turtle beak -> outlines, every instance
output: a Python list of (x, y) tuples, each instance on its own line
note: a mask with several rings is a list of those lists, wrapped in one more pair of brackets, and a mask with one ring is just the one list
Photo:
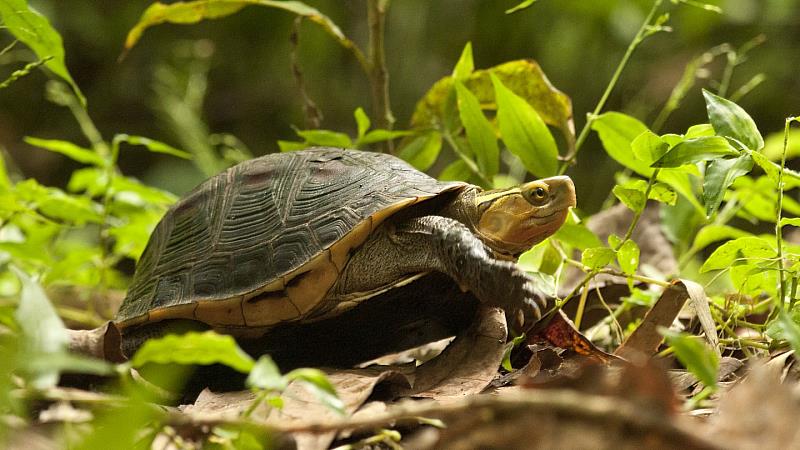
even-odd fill
[(577, 202), (574, 184), (570, 177), (562, 175), (543, 179), (532, 182), (522, 186), (521, 189), (524, 190), (530, 185), (539, 185), (543, 184), (547, 186), (550, 196), (548, 207), (542, 209), (542, 214), (550, 214), (556, 211), (564, 210), (576, 206)]

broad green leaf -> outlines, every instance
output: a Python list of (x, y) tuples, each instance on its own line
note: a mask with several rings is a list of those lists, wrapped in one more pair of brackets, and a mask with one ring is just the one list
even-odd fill
[(537, 0), (524, 0), (515, 6), (506, 10), (504, 14), (510, 14), (521, 11), (528, 8), (534, 4)]
[(536, 111), (529, 103), (506, 87), (496, 76), (492, 75), (498, 111), (497, 119), (503, 141), (511, 152), (520, 158), (527, 170), (540, 178), (556, 174), (558, 163), (558, 151), (555, 141), (545, 123)]
[(566, 223), (557, 231), (554, 237), (560, 241), (562, 241), (579, 250), (585, 250), (594, 247), (601, 247), (602, 243), (596, 235), (583, 224), (578, 224)]
[[(777, 132), (771, 133), (767, 136), (762, 154), (772, 161), (780, 161), (784, 151), (784, 132)], [(800, 156), (800, 129), (793, 128), (789, 130), (786, 152), (786, 159), (791, 160)]]
[(710, 124), (698, 124), (690, 127), (686, 132), (684, 136), (685, 139), (689, 139), (701, 137), (705, 137), (714, 136), (715, 132), (713, 126)]
[(658, 330), (665, 338), (667, 343), (673, 350), (677, 358), (686, 368), (691, 373), (707, 387), (716, 388), (717, 384), (717, 376), (719, 365), (719, 358), (712, 348), (707, 346), (701, 338), (674, 331), (662, 327)]
[(167, 4), (157, 2), (150, 5), (142, 15), (137, 23), (129, 32), (126, 38), (125, 45), (126, 50), (131, 49), (138, 41), (147, 28), (164, 23), (185, 24), (193, 24), (203, 20), (221, 18), (235, 13), (249, 5), (257, 5), (281, 9), (303, 17), (320, 25), (327, 33), (331, 35), (342, 45), (349, 48), (354, 45), (342, 32), (338, 26), (329, 18), (316, 9), (300, 1), (246, 0), (197, 0), (193, 1), (180, 1)]
[(615, 185), (612, 190), (613, 194), (628, 208), (635, 212), (639, 212), (643, 211), (646, 204), (645, 193), (639, 189), (624, 187), (620, 185)]
[(713, 270), (727, 269), (735, 264), (751, 260), (762, 260), (775, 257), (776, 252), (771, 243), (759, 237), (749, 236), (745, 236), (726, 242), (715, 250), (704, 263), (700, 270), (701, 273)]
[(796, 227), (800, 227), (800, 218), (785, 218), (785, 217), (780, 219), (780, 226), (782, 227), (787, 225)]
[(60, 78), (69, 83), (82, 105), (86, 106), (86, 99), (71, 76), (66, 66), (63, 44), (61, 36), (51, 25), (47, 18), (29, 7), (26, 0), (0, 0), (0, 17), (4, 27), (17, 39), (32, 49), (40, 59), (48, 59), (44, 65)]
[(60, 353), (40, 354), (30, 355), (24, 363), (25, 370), (35, 373), (41, 373), (50, 371), (67, 372), (105, 376), (114, 374), (114, 366), (105, 361), (77, 354), (72, 354), (65, 351)]
[[(646, 163), (634, 157), (631, 144), (639, 136), (648, 130), (646, 126), (635, 118), (616, 112), (609, 112), (599, 116), (593, 121), (592, 128), (597, 132), (606, 151), (614, 160), (644, 177), (650, 177), (654, 170)], [(658, 180), (662, 181), (672, 187), (700, 211), (704, 210), (695, 197), (686, 167), (678, 169), (662, 169), (658, 176)], [(664, 141), (666, 136), (661, 136)]]
[(633, 153), (636, 158), (648, 164), (651, 164), (661, 158), (666, 153), (670, 146), (661, 138), (649, 130), (646, 130), (631, 142), (631, 148)]
[(764, 145), (764, 141), (753, 119), (739, 106), (733, 102), (718, 96), (704, 89), (703, 93), (706, 103), (709, 120), (717, 135), (733, 139), (739, 142), (752, 151), (759, 151)]
[(697, 250), (702, 249), (715, 242), (723, 240), (734, 239), (742, 237), (751, 236), (751, 234), (749, 233), (734, 227), (726, 225), (719, 225), (711, 224), (700, 229), (696, 236), (692, 245), (692, 249)]
[(633, 141), (648, 130), (646, 126), (638, 120), (630, 116), (616, 112), (608, 112), (597, 117), (592, 123), (592, 129), (597, 132), (605, 150), (617, 162), (643, 176), (649, 177), (652, 170), (646, 162), (637, 158), (634, 154), (632, 147)]
[(473, 73), (474, 69), (473, 54), (471, 42), (467, 42), (463, 50), (459, 59), (454, 68), (452, 75), (453, 78), (458, 81), (463, 81)]
[(467, 165), (464, 161), (459, 159), (451, 163), (443, 169), (438, 178), (443, 181), (467, 181), (472, 175), (472, 173)]
[(469, 143), (481, 173), (490, 179), (499, 171), (499, 149), (494, 131), (490, 123), (482, 111), (477, 98), (460, 82), (456, 82), (456, 91), (459, 104), (459, 113), (461, 121), (464, 126)]
[[(538, 64), (531, 60), (516, 60), (487, 69), (476, 70), (463, 81), (464, 85), (476, 96), (485, 109), (493, 108), (496, 104), (494, 89), (490, 74), (494, 74), (504, 85), (531, 105), (546, 124), (559, 128), (568, 142), (574, 141), (574, 128), (572, 120), (572, 105), (568, 96), (554, 88)], [(450, 75), (435, 83), (422, 99), (418, 102), (411, 120), (411, 127), (417, 129), (442, 128), (442, 124), (446, 124), (446, 115), (448, 104), (448, 98), (453, 89), (454, 79)]]
[(703, 185), (703, 199), (705, 206), (707, 217), (711, 217), (718, 209), (724, 197), (724, 193), (734, 182), (738, 178), (750, 172), (753, 166), (753, 160), (748, 154), (744, 154), (736, 158), (728, 159), (721, 159), (712, 161), (707, 165)]
[(25, 137), (24, 141), (29, 144), (38, 147), (57, 153), (62, 154), (73, 160), (84, 164), (88, 164), (100, 167), (104, 167), (107, 163), (102, 157), (92, 150), (84, 148), (70, 142), (59, 140), (50, 140), (31, 137)]
[(677, 200), (677, 194), (670, 186), (665, 183), (658, 182), (653, 185), (649, 194), (647, 198), (663, 203), (670, 205), (674, 205)]
[(44, 215), (51, 218), (59, 219), (81, 225), (88, 222), (97, 223), (103, 223), (102, 206), (93, 202), (88, 198), (72, 196), (54, 188), (50, 188), (49, 195), (38, 202), (37, 209)]
[(691, 164), (702, 161), (721, 158), (727, 156), (736, 156), (740, 154), (737, 150), (733, 148), (727, 139), (717, 136), (702, 137), (687, 139), (671, 148), (660, 158), (651, 166), (655, 167), (679, 167), (686, 164)]
[(635, 273), (638, 268), (639, 264), (640, 250), (637, 244), (631, 240), (626, 240), (617, 251), (617, 260), (621, 269), (625, 274), (632, 275)]
[[(66, 329), (40, 284), (31, 278), (24, 272), (11, 265), (22, 285), (19, 304), (14, 316), (22, 331), (24, 353), (30, 356), (53, 356), (66, 352), (69, 339)], [(38, 389), (53, 387), (57, 384), (59, 376), (59, 367), (45, 365), (35, 372), (29, 374), (32, 386)]]
[(334, 387), (330, 382), (324, 372), (318, 369), (310, 368), (299, 368), (291, 371), (284, 376), (288, 381), (300, 381), (304, 382), (314, 395), (326, 406), (340, 414), (345, 414), (345, 405), (338, 397)]
[(363, 138), (356, 142), (356, 146), (361, 146), (390, 140), (411, 135), (413, 133), (409, 131), (377, 129), (376, 129), (375, 130), (369, 131)]
[[(750, 155), (755, 163), (759, 165), (773, 182), (777, 188), (778, 179), (781, 169), (780, 165), (771, 161), (763, 154), (756, 152), (751, 152)], [(800, 172), (785, 168), (782, 171), (783, 172), (782, 181), (784, 190), (795, 188), (800, 186)]]
[(269, 355), (262, 355), (256, 362), (249, 374), (246, 381), (246, 385), (251, 388), (268, 390), (273, 391), (282, 391), (288, 386), (288, 382), (281, 374), (277, 366)]
[(130, 362), (133, 367), (141, 367), (149, 363), (164, 364), (199, 365), (222, 364), (244, 373), (249, 373), (253, 368), (255, 363), (251, 357), (239, 348), (232, 336), (209, 332), (190, 332), (180, 335), (168, 335), (161, 338), (147, 340), (134, 355)]
[(288, 152), (292, 151), (303, 150), (309, 146), (304, 142), (288, 141), (282, 140), (278, 140), (277, 142), (281, 152)]
[(582, 264), (590, 269), (599, 269), (609, 264), (615, 258), (615, 252), (613, 249), (605, 247), (594, 247), (592, 248), (588, 248), (582, 252), (582, 256), (581, 260)]
[(419, 170), (426, 171), (434, 164), (439, 155), (442, 145), (442, 137), (440, 133), (433, 131), (421, 135), (416, 137), (400, 150), (398, 156)]
[(354, 146), (349, 136), (343, 133), (327, 130), (297, 130), (296, 134), (306, 140), (306, 144), (324, 146), (347, 148)]
[(354, 115), (357, 126), (357, 139), (360, 140), (364, 137), (367, 131), (371, 127), (371, 122), (369, 118), (365, 112), (363, 108), (359, 107), (355, 110)]
[(141, 206), (151, 205), (166, 206), (170, 205), (176, 201), (177, 197), (172, 193), (146, 185), (135, 179), (130, 177), (120, 176), (115, 176), (111, 186), (116, 201), (131, 203)]
[(193, 158), (192, 154), (175, 148), (166, 144), (146, 137), (123, 134), (118, 134), (113, 139), (114, 143), (126, 142), (132, 145), (142, 145), (152, 152), (166, 154), (185, 159), (191, 159)]

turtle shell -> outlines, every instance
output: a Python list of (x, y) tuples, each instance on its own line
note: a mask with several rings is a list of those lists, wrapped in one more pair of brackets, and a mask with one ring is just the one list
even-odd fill
[(230, 329), (269, 326), (306, 317), (318, 307), (338, 278), (352, 250), (360, 245), (383, 220), (408, 206), (466, 186), (462, 183), (437, 181), (391, 155), (333, 148), (314, 148), (295, 152), (268, 155), (241, 163), (205, 181), (175, 204), (155, 228), (137, 266), (132, 284), (115, 320), (121, 328), (168, 319), (195, 319), (217, 328)]

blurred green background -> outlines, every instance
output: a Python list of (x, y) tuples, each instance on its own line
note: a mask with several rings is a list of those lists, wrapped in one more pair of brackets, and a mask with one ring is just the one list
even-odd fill
[[(212, 133), (231, 133), (256, 155), (277, 151), (276, 139), (295, 139), (292, 126), (304, 128), (302, 102), (291, 71), (289, 37), (294, 17), (287, 12), (252, 6), (230, 17), (189, 26), (161, 25), (148, 30), (124, 60), (118, 61), (126, 34), (151, 1), (30, 0), (63, 35), (69, 69), (88, 99), (90, 113), (106, 139), (121, 132), (151, 137), (187, 150), (194, 137)], [(554, 85), (572, 97), (577, 130), (584, 124), (586, 112), (592, 110), (652, 2), (635, 0), (540, 0), (527, 10), (509, 16), (503, 13), (518, 0), (393, 0), (387, 17), (386, 47), (392, 105), (399, 130), (406, 126), (416, 102), (436, 80), (449, 74), (466, 42), (473, 42), (476, 68), (486, 68), (512, 59), (531, 58), (538, 61)], [(783, 130), (785, 116), (800, 114), (800, 0), (726, 0), (708, 2), (723, 7), (723, 14), (667, 3), (672, 31), (649, 38), (633, 56), (605, 110), (627, 111), (650, 125), (689, 61), (715, 45), (727, 43), (737, 47), (762, 34), (766, 39), (734, 73), (731, 92), (761, 72), (767, 79), (738, 102), (753, 116), (764, 134)], [(0, 92), (0, 145), (6, 147), (20, 171), (47, 184), (63, 185), (75, 166), (64, 157), (25, 145), (21, 138), (31, 136), (86, 143), (68, 110), (47, 101), (45, 93), (46, 74), (39, 70)], [(369, 84), (352, 56), (312, 23), (301, 24), (298, 55), (308, 91), (325, 116), (321, 127), (355, 133), (353, 110), (361, 105), (370, 113)], [(190, 163), (133, 149), (122, 152), (122, 171), (180, 194), (204, 178)], [(612, 173), (619, 167), (605, 155), (594, 135), (580, 154), (578, 164), (567, 172), (577, 180), (580, 205), (589, 212), (599, 209), (613, 183)], [(327, 15), (364, 49), (367, 27), (365, 0), (306, 1)], [(661, 131), (682, 133), (688, 125), (704, 121), (705, 113), (700, 88), (710, 82), (700, 80)], [(3, 77), (35, 57), (20, 44), (0, 60)], [(191, 105), (179, 101), (188, 86), (203, 122), (194, 121)], [(724, 64), (723, 57), (708, 66), (708, 78), (719, 80)], [(12, 39), (5, 34), (0, 42), (7, 45)]]

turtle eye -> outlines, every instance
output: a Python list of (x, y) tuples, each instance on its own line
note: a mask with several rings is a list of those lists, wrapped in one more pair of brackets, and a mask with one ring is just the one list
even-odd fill
[(540, 205), (544, 203), (547, 199), (548, 195), (548, 191), (543, 187), (538, 187), (523, 191), (523, 195), (526, 199), (530, 203), (534, 205)]

